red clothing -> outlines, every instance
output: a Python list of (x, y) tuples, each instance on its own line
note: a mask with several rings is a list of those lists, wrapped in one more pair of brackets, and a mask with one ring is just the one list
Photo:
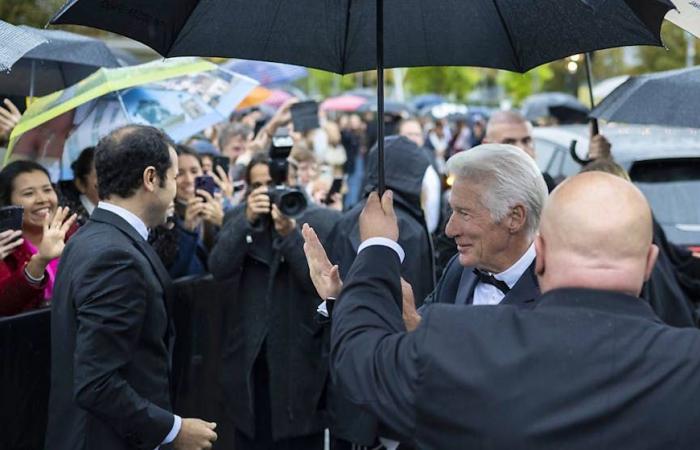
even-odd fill
[[(21, 245), (0, 262), (0, 317), (14, 315), (48, 305), (48, 301), (44, 297), (45, 290), (50, 277), (46, 276), (41, 284), (35, 285), (30, 283), (24, 274), (24, 270), (32, 255), (27, 245)], [(66, 235), (66, 241), (75, 233), (77, 227), (73, 226)]]
[(40, 307), (44, 302), (44, 290), (48, 281), (46, 276), (40, 285), (33, 285), (26, 278), (24, 272), (25, 267), (31, 258), (32, 254), (26, 246), (22, 245), (0, 262), (0, 316), (8, 316), (35, 309)]

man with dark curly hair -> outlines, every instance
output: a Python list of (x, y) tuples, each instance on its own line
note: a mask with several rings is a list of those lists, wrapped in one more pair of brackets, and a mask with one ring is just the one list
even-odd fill
[(51, 387), (46, 449), (135, 449), (152, 450), (171, 443), (177, 449), (208, 449), (216, 438), (215, 424), (196, 419), (182, 419), (171, 412), (170, 386), (173, 334), (172, 323), (168, 316), (168, 304), (171, 288), (169, 275), (147, 242), (148, 230), (164, 222), (167, 210), (175, 195), (177, 160), (173, 142), (161, 131), (151, 127), (131, 125), (113, 131), (101, 140), (96, 150), (95, 160), (101, 200), (87, 223), (65, 249), (54, 291), (52, 318), (52, 356)]

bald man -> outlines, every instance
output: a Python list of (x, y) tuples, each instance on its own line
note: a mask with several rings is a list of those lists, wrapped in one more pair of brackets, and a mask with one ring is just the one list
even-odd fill
[[(532, 124), (528, 121), (517, 111), (496, 111), (489, 119), (487, 123), (486, 133), (482, 143), (505, 144), (516, 146), (521, 149), (533, 159), (536, 160), (536, 152), (532, 135)], [(546, 172), (542, 174), (550, 193), (556, 186), (556, 181)]]
[[(362, 244), (333, 314), (331, 361), (333, 375), (349, 398), (383, 419), (386, 426), (420, 449), (556, 449), (579, 450), (602, 449), (697, 449), (700, 434), (700, 330), (673, 328), (662, 323), (638, 296), (644, 280), (648, 278), (659, 250), (652, 243), (651, 212), (642, 194), (628, 181), (603, 173), (588, 173), (575, 176), (553, 192), (544, 209), (538, 238), (536, 269), (543, 294), (533, 308), (436, 305), (428, 308), (417, 330), (406, 333), (401, 316), (400, 252), (395, 248), (398, 235), (390, 191), (381, 200), (372, 193), (360, 218)], [(307, 250), (314, 246), (313, 239), (307, 239)]]

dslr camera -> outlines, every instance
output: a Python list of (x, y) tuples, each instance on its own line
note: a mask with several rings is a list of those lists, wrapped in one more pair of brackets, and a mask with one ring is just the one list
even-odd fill
[(307, 207), (307, 201), (303, 192), (295, 188), (290, 188), (286, 186), (289, 166), (288, 158), (291, 152), (293, 145), (293, 139), (288, 133), (288, 129), (280, 128), (275, 134), (272, 139), (272, 145), (270, 149), (269, 169), (273, 184), (268, 193), (271, 202), (276, 205), (283, 215), (293, 218), (297, 218), (304, 212)]

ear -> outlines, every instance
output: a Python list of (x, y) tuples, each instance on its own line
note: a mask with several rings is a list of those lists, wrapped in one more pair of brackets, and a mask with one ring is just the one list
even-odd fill
[(149, 166), (144, 170), (143, 175), (143, 183), (144, 189), (148, 192), (154, 192), (158, 184), (158, 178), (155, 167)]
[(545, 243), (543, 239), (539, 233), (535, 237), (534, 245), (535, 243), (536, 257), (535, 272), (537, 276), (542, 276), (545, 272), (546, 267), (545, 256)]
[(659, 252), (659, 248), (655, 244), (651, 244), (647, 256), (646, 265), (644, 277), (644, 282), (648, 281), (650, 277), (658, 257)]
[(79, 178), (75, 178), (74, 183), (76, 187), (81, 194), (85, 194), (86, 190), (87, 191), (85, 183), (80, 179)]
[(524, 206), (520, 204), (516, 204), (511, 210), (509, 217), (509, 221), (508, 226), (510, 233), (513, 234), (520, 232), (526, 224), (527, 220), (526, 210)]

